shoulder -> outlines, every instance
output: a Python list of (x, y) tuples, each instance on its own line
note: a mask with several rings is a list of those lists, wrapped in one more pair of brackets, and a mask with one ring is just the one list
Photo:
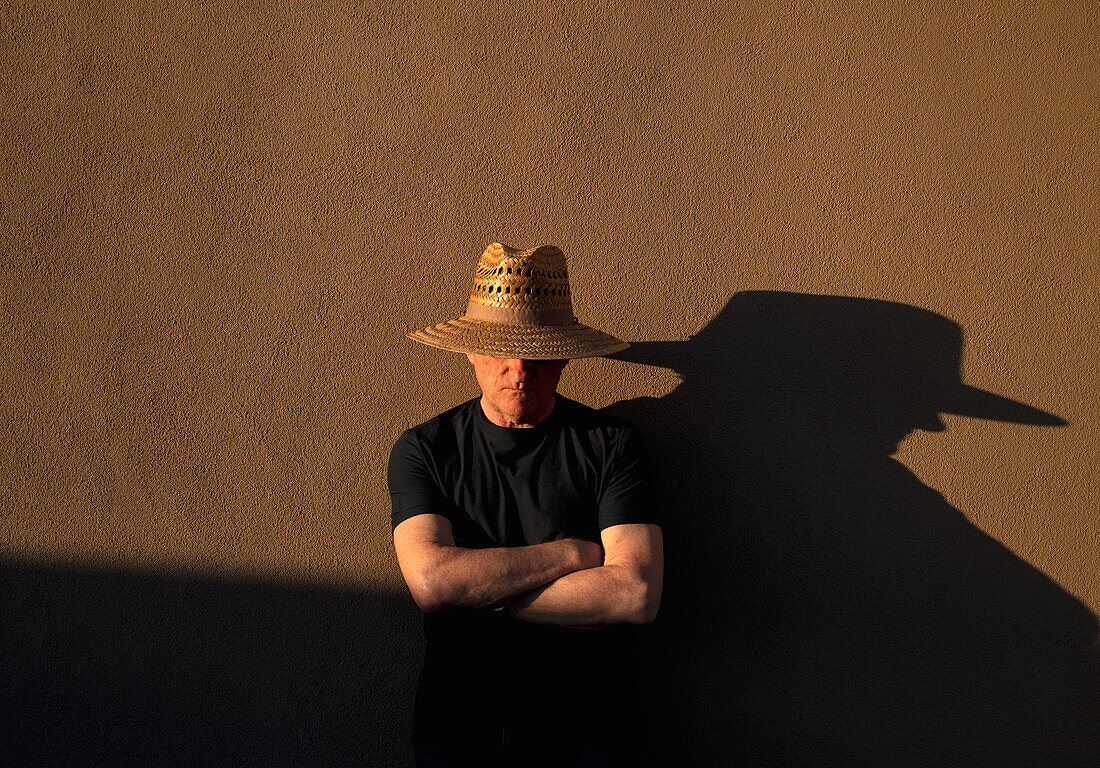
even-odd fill
[(390, 458), (391, 471), (398, 465), (409, 462), (418, 463), (431, 462), (434, 456), (446, 456), (452, 454), (462, 435), (471, 428), (471, 417), (478, 402), (476, 398), (452, 408), (425, 422), (404, 431), (397, 439), (391, 451)]
[(405, 430), (398, 439), (398, 444), (404, 443), (419, 444), (431, 444), (442, 438), (462, 432), (469, 428), (478, 403), (478, 398), (474, 398), (450, 409), (420, 424)]
[(398, 437), (390, 453), (387, 469), (387, 475), (391, 493), (408, 488), (418, 488), (425, 478), (438, 478), (444, 466), (456, 456), (462, 440), (463, 424), (469, 422), (469, 414), (478, 401), (474, 399), (453, 408), (421, 424), (406, 430)]
[(617, 454), (625, 450), (632, 451), (641, 450), (641, 438), (633, 423), (620, 417), (559, 396), (559, 405), (562, 409), (562, 421), (564, 428), (572, 431), (575, 436), (579, 437), (583, 435), (582, 442), (601, 447), (605, 454)]
[(634, 431), (635, 427), (630, 421), (604, 411), (597, 410), (578, 402), (558, 395), (558, 405), (562, 410), (564, 423), (572, 427), (581, 429), (604, 430), (610, 433)]

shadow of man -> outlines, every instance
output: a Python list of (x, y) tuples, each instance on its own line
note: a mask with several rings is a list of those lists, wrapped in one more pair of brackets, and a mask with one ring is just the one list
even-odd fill
[(688, 342), (637, 343), (617, 358), (675, 369), (683, 381), (669, 396), (620, 402), (607, 410), (635, 422), (650, 441), (664, 506), (667, 565), (665, 596), (657, 626), (655, 733), (660, 741), (659, 764), (693, 766), (737, 765), (1014, 766), (1098, 764), (1096, 619), (1078, 600), (985, 533), (890, 455), (913, 429), (942, 430), (941, 411), (1026, 425), (1064, 425), (1057, 417), (960, 382), (961, 329), (949, 320), (916, 307), (876, 300), (769, 292), (736, 293), (721, 313)]

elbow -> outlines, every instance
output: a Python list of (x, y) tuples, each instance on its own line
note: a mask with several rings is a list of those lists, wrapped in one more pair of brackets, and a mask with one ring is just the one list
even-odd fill
[(432, 578), (430, 574), (420, 574), (417, 578), (409, 580), (409, 589), (415, 604), (425, 613), (433, 613), (453, 605), (443, 585), (436, 579)]
[(651, 624), (656, 619), (660, 605), (661, 593), (660, 585), (656, 585), (643, 581), (634, 591), (627, 621), (632, 624), (639, 625)]
[(417, 542), (403, 542), (398, 545), (398, 561), (403, 577), (415, 604), (425, 613), (432, 613), (462, 603), (464, 589), (455, 572), (453, 548), (432, 541)]
[(445, 603), (434, 596), (421, 592), (412, 592), (414, 603), (425, 613), (433, 613), (447, 606)]

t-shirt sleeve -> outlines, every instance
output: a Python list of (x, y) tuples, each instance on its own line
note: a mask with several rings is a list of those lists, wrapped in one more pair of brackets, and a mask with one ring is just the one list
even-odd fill
[(391, 498), (391, 525), (393, 529), (402, 522), (416, 515), (430, 513), (449, 517), (448, 510), (450, 506), (440, 490), (434, 475), (427, 463), (413, 431), (406, 431), (396, 442), (391, 452), (387, 472), (387, 482)]
[(599, 503), (598, 519), (600, 530), (615, 525), (633, 523), (661, 524), (653, 493), (649, 457), (643, 441), (634, 428), (623, 431), (611, 445), (606, 473), (606, 481)]

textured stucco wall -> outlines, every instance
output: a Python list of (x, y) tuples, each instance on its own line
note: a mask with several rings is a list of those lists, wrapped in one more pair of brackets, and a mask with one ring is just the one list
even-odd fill
[[(1, 668), (16, 760), (147, 764), (137, 733), (171, 720), (151, 741), (172, 765), (191, 750), (222, 759), (258, 744), (203, 727), (204, 693), (214, 689), (226, 734), (255, 720), (303, 730), (269, 748), (268, 762), (337, 764), (358, 750), (367, 764), (392, 765), (402, 750), (418, 638), (391, 551), (383, 466), (398, 432), (475, 393), (465, 359), (404, 341), (403, 332), (457, 315), (481, 249), (492, 240), (523, 246), (554, 242), (568, 254), (579, 318), (628, 340), (689, 341), (745, 290), (864, 297), (915, 306), (954, 321), (964, 334), (963, 380), (1064, 418), (1060, 428), (945, 416), (945, 432), (913, 432), (895, 456), (914, 473), (889, 486), (939, 492), (954, 522), (1022, 583), (1036, 602), (1057, 602), (1057, 615), (1014, 615), (1021, 625), (1050, 620), (1072, 655), (1093, 640), (1100, 599), (1097, 397), (1098, 25), (1095, 3), (952, 4), (496, 3), (474, 7), (436, 2), (395, 9), (386, 4), (2, 4), (0, 9), (0, 533), (9, 664)], [(688, 727), (691, 699), (705, 703), (769, 689), (763, 712), (842, 713), (835, 724), (800, 722), (788, 762), (827, 741), (834, 756), (877, 765), (953, 719), (929, 689), (910, 733), (893, 722), (853, 729), (862, 705), (821, 700), (829, 671), (851, 680), (850, 667), (790, 672), (774, 687), (717, 664), (700, 680), (665, 692), (671, 722)], [(676, 369), (597, 359), (569, 366), (562, 391), (598, 407), (631, 400), (625, 410), (650, 424), (656, 453), (726, 418), (716, 390), (736, 368), (737, 321), (725, 345)], [(1022, 641), (1005, 666), (1051, 682), (1034, 706), (1062, 724), (1068, 757), (1083, 758), (1096, 658), (1038, 662), (1035, 648), (1062, 660), (1062, 646)], [(692, 538), (721, 494), (683, 488), (669, 508), (671, 593), (689, 607), (691, 584), (716, 579)], [(993, 741), (1035, 758), (1052, 734), (1023, 728), (1023, 706), (953, 730), (935, 759), (969, 765)], [(773, 754), (750, 737), (717, 734), (687, 764), (720, 764), (741, 744), (758, 756)], [(798, 535), (776, 526), (775, 580), (795, 574)], [(162, 706), (192, 674), (186, 706)], [(955, 704), (1004, 692), (974, 684)], [(859, 579), (862, 564), (853, 556), (835, 574)], [(731, 659), (760, 651), (742, 636)], [(995, 589), (997, 568), (973, 576)], [(245, 670), (219, 688), (225, 668)], [(839, 685), (852, 701), (862, 687)]]

